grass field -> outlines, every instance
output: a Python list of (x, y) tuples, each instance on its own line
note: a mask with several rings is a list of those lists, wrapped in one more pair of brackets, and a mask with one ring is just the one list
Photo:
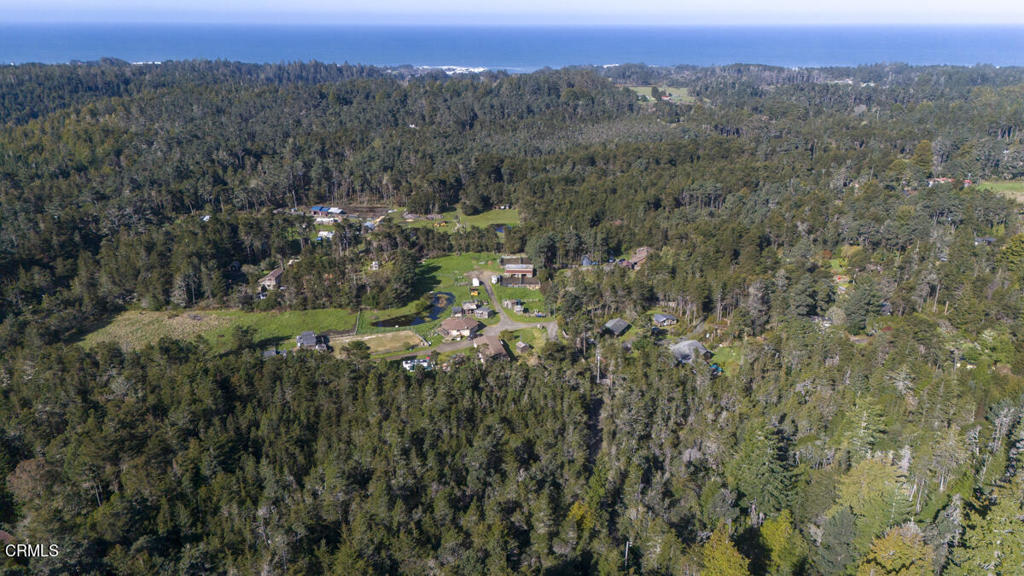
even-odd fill
[[(505, 210), (494, 209), (471, 216), (465, 215), (460, 208), (442, 214), (443, 220), (439, 221), (421, 219), (407, 222), (402, 217), (402, 210), (397, 211), (391, 215), (392, 220), (403, 225), (416, 228), (434, 228), (441, 231), (453, 232), (458, 229), (460, 225), (464, 227), (488, 227), (496, 225), (518, 225), (520, 221), (519, 210), (514, 208)], [(444, 221), (444, 225), (439, 224)]]
[(512, 337), (505, 340), (510, 350), (515, 354), (515, 346), (518, 341), (523, 341), (530, 345), (533, 349), (533, 353), (540, 351), (546, 342), (546, 331), (540, 328), (530, 328), (511, 332)]
[(722, 346), (714, 350), (711, 362), (719, 364), (726, 373), (732, 372), (735, 373), (739, 366), (742, 358), (741, 354), (740, 345), (735, 345), (731, 346)]
[[(489, 282), (490, 275), (500, 273), (497, 253), (468, 253), (425, 260), (419, 270), (420, 280), (417, 288), (421, 298), (403, 307), (384, 310), (365, 310), (359, 313), (343, 309), (255, 312), (232, 310), (192, 310), (181, 312), (151, 311), (127, 311), (117, 316), (109, 323), (84, 337), (81, 344), (89, 348), (101, 342), (115, 342), (126, 350), (137, 349), (166, 337), (186, 340), (201, 336), (207, 339), (215, 352), (227, 351), (232, 345), (231, 333), (235, 326), (249, 327), (258, 346), (265, 348), (276, 346), (283, 349), (294, 348), (296, 335), (307, 330), (319, 332), (349, 332), (358, 325), (356, 332), (360, 338), (365, 338), (373, 353), (380, 354), (403, 350), (421, 343), (420, 338), (428, 338), (447, 313), (436, 320), (413, 326), (375, 327), (375, 322), (422, 312), (428, 304), (431, 292), (451, 292), (459, 304), (469, 299), (471, 283), (468, 273), (477, 271), (484, 282)], [(540, 293), (524, 289), (509, 289), (515, 293), (504, 297), (522, 298), (538, 307), (542, 304)], [(482, 286), (476, 299), (487, 302), (486, 292)], [(488, 324), (497, 323), (500, 319), (497, 315), (484, 322)], [(523, 320), (533, 319), (523, 316)]]
[[(671, 97), (673, 102), (689, 104), (695, 102), (697, 99), (691, 96), (686, 87), (679, 87), (657, 86), (662, 93), (666, 93)], [(637, 94), (651, 98), (653, 94), (651, 90), (653, 86), (648, 85), (646, 86), (630, 86), (629, 89)]]
[(517, 299), (522, 300), (529, 314), (518, 314), (510, 309), (504, 309), (509, 317), (515, 320), (527, 322), (542, 322), (550, 320), (550, 317), (536, 318), (532, 313), (540, 311), (546, 314), (548, 311), (543, 296), (539, 290), (532, 290), (527, 288), (507, 287), (497, 285), (493, 287), (500, 306), (505, 299)]
[(197, 310), (185, 312), (141, 311), (126, 311), (116, 317), (107, 325), (89, 334), (81, 342), (88, 348), (102, 342), (115, 342), (127, 350), (136, 349), (155, 342), (164, 336), (179, 339), (189, 339), (199, 336), (206, 337), (215, 351), (223, 351), (231, 346), (231, 331), (234, 326), (245, 326), (254, 329), (254, 341), (262, 347), (294, 348), (294, 337), (306, 329), (319, 332), (351, 330), (355, 326), (356, 313), (341, 309), (317, 310), (256, 312), (246, 312), (234, 310)]
[(1005, 196), (1019, 202), (1024, 203), (1024, 181), (987, 180), (980, 182), (979, 187), (988, 189), (994, 192)]
[(847, 263), (847, 259), (842, 257), (837, 257), (829, 260), (828, 261), (831, 270), (833, 274), (844, 274), (846, 271)]
[[(489, 282), (489, 278), (492, 273), (499, 273), (501, 269), (498, 263), (498, 255), (491, 253), (466, 253), (425, 260), (418, 270), (420, 278), (417, 289), (422, 297), (427, 297), (432, 292), (451, 292), (459, 304), (470, 299), (488, 300), (485, 292), (482, 286), (477, 297), (470, 296), (471, 281), (467, 274), (473, 271), (479, 271), (482, 281)], [(426, 338), (447, 314), (443, 315), (440, 319), (411, 327), (395, 328), (381, 328), (372, 326), (376, 322), (419, 312), (424, 306), (426, 300), (419, 300), (401, 308), (373, 311), (364, 311), (359, 320), (358, 334), (404, 329), (409, 329)]]
[(471, 227), (486, 227), (496, 225), (518, 225), (520, 221), (519, 213), (518, 209), (514, 208), (503, 210), (495, 209), (471, 216), (467, 216), (463, 214), (460, 207), (458, 211), (459, 220), (463, 225)]
[[(471, 282), (467, 274), (474, 271), (480, 272), (482, 281), (489, 282), (490, 274), (500, 274), (501, 270), (498, 260), (498, 255), (493, 253), (464, 253), (425, 260), (422, 271), (424, 275), (424, 282), (430, 285), (430, 290), (452, 292), (460, 302), (468, 298)], [(479, 299), (486, 300), (486, 295), (484, 290), (481, 286)]]

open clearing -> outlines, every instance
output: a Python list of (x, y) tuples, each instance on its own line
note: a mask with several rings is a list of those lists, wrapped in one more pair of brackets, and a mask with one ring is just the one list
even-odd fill
[(987, 180), (980, 182), (979, 187), (988, 189), (994, 192), (1005, 196), (1023, 204), (1024, 202), (1024, 181)]
[(187, 340), (201, 335), (208, 340), (215, 351), (226, 351), (231, 345), (231, 331), (234, 326), (252, 327), (254, 341), (261, 347), (277, 346), (285, 349), (294, 347), (294, 337), (306, 329), (319, 332), (351, 330), (355, 326), (356, 313), (341, 309), (322, 309), (318, 310), (250, 312), (232, 310), (192, 310), (184, 312), (150, 311), (131, 310), (119, 314), (108, 324), (84, 337), (82, 344), (88, 348), (102, 342), (114, 342), (126, 350), (133, 350), (156, 342), (163, 337)]
[(402, 330), (402, 331), (354, 336), (330, 337), (330, 344), (334, 351), (335, 355), (340, 355), (343, 346), (354, 341), (361, 341), (367, 344), (372, 354), (384, 354), (403, 351), (423, 345), (424, 341), (419, 335), (410, 330)]
[(712, 362), (719, 364), (726, 373), (730, 372), (735, 373), (738, 369), (742, 360), (741, 349), (739, 345), (732, 345), (730, 346), (721, 346), (711, 352), (713, 352)]
[(465, 215), (460, 206), (458, 209), (442, 213), (442, 220), (415, 219), (410, 221), (403, 220), (401, 209), (392, 214), (392, 219), (396, 222), (407, 226), (419, 228), (434, 228), (441, 231), (452, 232), (462, 227), (477, 227), (481, 228), (502, 225), (507, 226), (520, 224), (519, 209), (513, 208), (503, 210), (499, 209), (494, 209), (470, 216)]
[(510, 309), (504, 309), (508, 316), (514, 320), (522, 322), (542, 322), (551, 321), (550, 317), (538, 318), (534, 316), (534, 312), (539, 312), (548, 313), (544, 298), (540, 291), (527, 288), (517, 287), (508, 287), (497, 285), (494, 287), (495, 295), (501, 305), (507, 299), (516, 299), (521, 300), (527, 310), (527, 314), (519, 314)]
[[(418, 314), (426, 308), (425, 298), (429, 298), (430, 292), (447, 292), (454, 295), (456, 303), (461, 303), (471, 299), (486, 301), (487, 297), (483, 287), (479, 287), (479, 296), (470, 296), (471, 284), (469, 273), (474, 272), (478, 273), (482, 281), (489, 282), (490, 275), (500, 273), (501, 269), (498, 263), (498, 255), (493, 253), (464, 253), (436, 258), (426, 259), (417, 270), (418, 278), (416, 290), (422, 298), (401, 308), (363, 311), (359, 320), (358, 334), (396, 330), (395, 327), (388, 328), (374, 327), (373, 323), (412, 314)], [(425, 337), (431, 333), (443, 319), (450, 314), (446, 311), (438, 319), (411, 327), (398, 327), (406, 330), (410, 329)]]
[[(656, 86), (661, 92), (670, 96), (673, 102), (688, 104), (693, 103), (697, 100), (690, 95), (687, 88), (683, 87)], [(644, 86), (629, 86), (629, 89), (637, 94), (648, 98), (652, 98), (652, 88), (655, 86), (648, 85)]]
[(520, 341), (525, 342), (531, 346), (534, 352), (539, 352), (547, 342), (546, 331), (540, 328), (530, 328), (515, 331), (510, 333), (511, 337), (506, 340), (508, 346), (515, 354), (515, 344)]
[[(227, 309), (174, 311), (151, 311), (129, 310), (118, 315), (107, 324), (85, 336), (81, 342), (88, 349), (102, 342), (114, 342), (126, 350), (138, 349), (158, 341), (163, 337), (186, 340), (202, 337), (206, 339), (215, 353), (225, 352), (233, 346), (232, 331), (236, 326), (247, 327), (253, 331), (253, 340), (259, 348), (294, 349), (296, 336), (306, 330), (329, 334), (332, 342), (342, 343), (358, 339), (367, 343), (373, 354), (389, 354), (420, 346), (432, 335), (441, 321), (450, 315), (447, 310), (436, 319), (413, 326), (376, 327), (372, 324), (378, 321), (425, 313), (432, 292), (451, 292), (459, 304), (473, 298), (489, 304), (486, 289), (481, 285), (476, 296), (470, 295), (472, 274), (478, 275), (483, 283), (489, 283), (491, 275), (501, 273), (497, 253), (465, 253), (424, 260), (418, 270), (417, 290), (421, 298), (403, 307), (383, 310), (365, 310), (359, 313), (343, 309), (249, 312)], [(495, 289), (500, 302), (502, 298), (521, 298), (531, 310), (547, 311), (541, 292), (518, 288), (507, 289), (499, 286)], [(551, 318), (539, 319), (505, 310), (514, 321), (543, 322)], [(496, 315), (482, 322), (488, 326), (500, 322), (500, 316)]]
[(122, 349), (131, 350), (143, 347), (164, 337), (186, 340), (230, 326), (232, 322), (230, 318), (220, 314), (205, 312), (192, 312), (186, 313), (146, 311), (126, 311), (117, 316), (107, 325), (87, 335), (82, 342), (85, 347), (90, 348), (102, 342), (112, 342), (120, 345)]

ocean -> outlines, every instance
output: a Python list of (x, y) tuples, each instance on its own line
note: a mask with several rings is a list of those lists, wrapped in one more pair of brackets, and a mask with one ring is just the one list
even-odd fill
[(971, 27), (929, 26), (669, 27), (465, 27), (142, 24), (0, 24), (0, 63), (92, 61), (107, 57), (139, 62), (196, 59), (217, 59), (262, 63), (303, 61), (342, 62), (386, 66), (409, 65), (502, 69), (519, 72), (576, 65), (610, 65), (637, 61), (651, 65), (756, 63), (792, 67), (847, 66), (883, 63), (1024, 66), (1024, 27), (975, 26)]

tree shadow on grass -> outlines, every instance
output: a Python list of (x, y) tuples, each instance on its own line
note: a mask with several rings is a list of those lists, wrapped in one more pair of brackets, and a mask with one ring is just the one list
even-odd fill
[(423, 297), (437, 288), (442, 283), (436, 274), (442, 269), (437, 264), (421, 264), (417, 269), (417, 277), (413, 287), (413, 298), (418, 299)]
[(281, 345), (282, 345), (291, 339), (287, 337), (267, 337), (254, 342), (253, 348), (257, 350), (280, 349)]

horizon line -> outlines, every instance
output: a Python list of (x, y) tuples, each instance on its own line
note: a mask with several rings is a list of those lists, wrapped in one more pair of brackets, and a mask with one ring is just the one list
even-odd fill
[(336, 27), (341, 26), (367, 28), (515, 28), (612, 29), (674, 29), (697, 28), (751, 28), (866, 27), (973, 28), (1024, 28), (1024, 22), (990, 22), (986, 21), (958, 23), (950, 22), (905, 22), (901, 21), (883, 22), (856, 22), (808, 21), (756, 23), (748, 22), (698, 22), (673, 24), (655, 23), (571, 23), (539, 22), (535, 23), (437, 22), (416, 23), (403, 21), (396, 22), (304, 21), (287, 22), (255, 20), (249, 21), (193, 20), (56, 20), (8, 20), (0, 23), (0, 27), (18, 25), (143, 25), (166, 26), (190, 25), (261, 26), (288, 27)]

